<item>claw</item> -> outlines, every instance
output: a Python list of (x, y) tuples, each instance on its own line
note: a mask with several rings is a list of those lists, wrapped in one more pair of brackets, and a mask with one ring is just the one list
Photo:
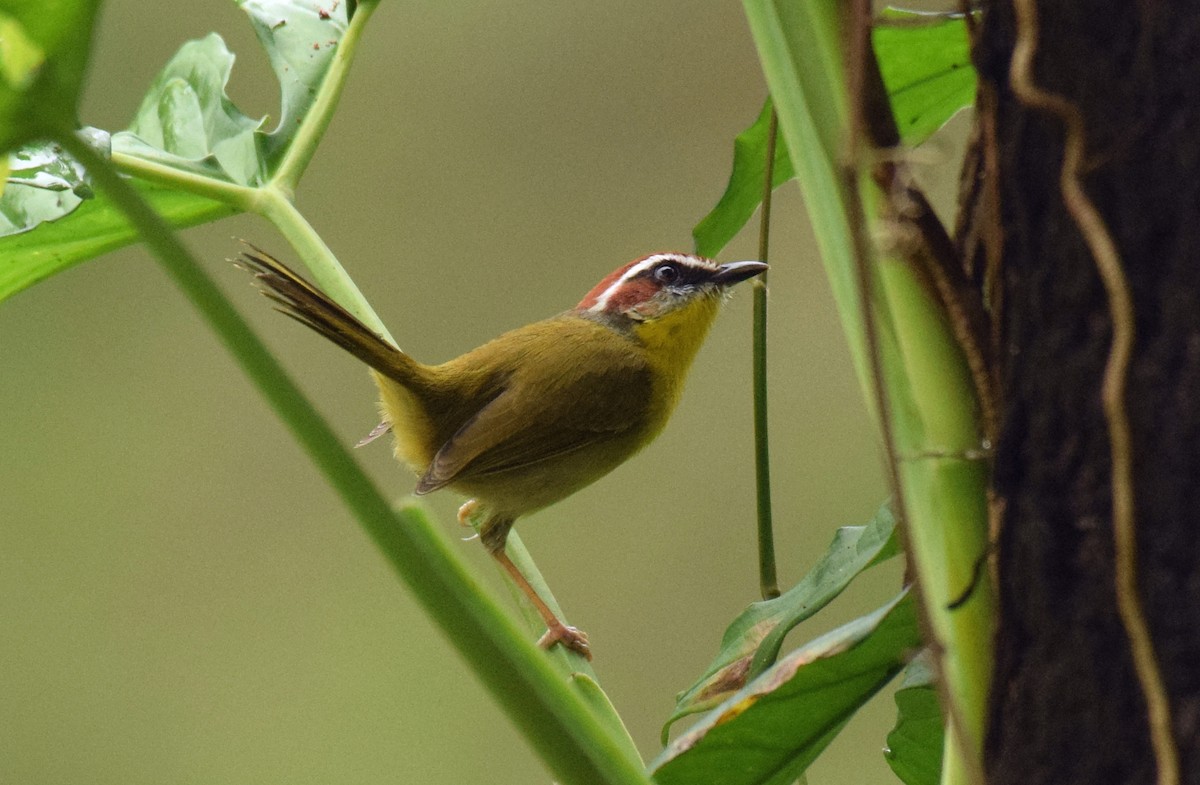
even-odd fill
[(537, 642), (538, 646), (547, 650), (553, 647), (556, 643), (560, 643), (590, 661), (592, 657), (587, 634), (576, 628), (559, 623), (550, 626)]

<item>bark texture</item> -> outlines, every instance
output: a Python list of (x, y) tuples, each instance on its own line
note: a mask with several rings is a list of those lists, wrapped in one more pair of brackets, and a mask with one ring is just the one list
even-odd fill
[[(976, 195), (966, 230), (978, 280), (990, 279), (997, 288), (986, 297), (995, 306), (1003, 414), (996, 455), (995, 489), (1006, 505), (998, 534), (1000, 625), (986, 761), (990, 785), (1152, 783), (1156, 774), (1143, 699), (1115, 602), (1109, 437), (1099, 394), (1112, 336), (1109, 303), (1094, 261), (1061, 197), (1064, 125), (1057, 117), (1023, 103), (1011, 89), (1009, 64), (1019, 31), (1013, 0), (986, 1), (976, 49), (981, 85), (977, 159), (986, 182), (965, 191)], [(1032, 77), (1039, 87), (1069, 100), (1083, 114), (1087, 152), (1083, 185), (1116, 240), (1134, 298), (1137, 337), (1126, 402), (1132, 425), (1140, 594), (1168, 691), (1184, 782), (1200, 784), (1200, 5), (1187, 2), (1044, 2), (1037, 2), (1038, 44)]]

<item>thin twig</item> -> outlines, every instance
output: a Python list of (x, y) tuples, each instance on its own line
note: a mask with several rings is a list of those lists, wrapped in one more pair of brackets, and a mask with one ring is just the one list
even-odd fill
[[(753, 383), (756, 489), (760, 592), (764, 600), (779, 597), (773, 530), (770, 477), (767, 384), (767, 272), (753, 280)], [(776, 110), (772, 107), (768, 128), (762, 202), (760, 217), (758, 259), (764, 263), (768, 261), (771, 205), (778, 126)]]
[(1180, 782), (1179, 757), (1174, 737), (1169, 699), (1138, 590), (1136, 520), (1131, 429), (1126, 406), (1126, 384), (1135, 341), (1135, 316), (1132, 296), (1116, 243), (1094, 203), (1089, 198), (1080, 179), (1086, 148), (1085, 122), (1079, 108), (1064, 97), (1041, 89), (1034, 81), (1033, 62), (1038, 43), (1039, 25), (1035, 0), (1014, 0), (1017, 34), (1010, 69), (1010, 81), (1015, 95), (1028, 106), (1055, 114), (1065, 126), (1060, 188), (1065, 206), (1086, 242), (1106, 291), (1112, 323), (1112, 341), (1100, 391), (1108, 430), (1111, 454), (1115, 589), (1119, 615), (1129, 641), (1133, 664), (1147, 707), (1150, 738), (1157, 766), (1157, 785), (1176, 785)]

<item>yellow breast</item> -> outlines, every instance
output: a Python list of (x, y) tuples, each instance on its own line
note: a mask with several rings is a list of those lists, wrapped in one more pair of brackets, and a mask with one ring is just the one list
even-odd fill
[(701, 297), (684, 306), (676, 309), (659, 318), (637, 324), (633, 330), (646, 348), (648, 361), (653, 369), (656, 389), (654, 396), (663, 424), (679, 400), (687, 373), (720, 308), (720, 300), (715, 297)]

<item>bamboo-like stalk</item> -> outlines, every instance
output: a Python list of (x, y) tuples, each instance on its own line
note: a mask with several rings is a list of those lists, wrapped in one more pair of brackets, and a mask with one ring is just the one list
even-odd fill
[[(860, 214), (868, 226), (877, 226), (886, 198), (863, 169), (848, 180), (842, 175), (851, 120), (851, 96), (846, 77), (845, 4), (834, 0), (744, 0), (751, 29), (823, 257), (863, 392), (877, 421), (889, 416), (894, 473), (912, 568), (918, 582), (932, 647), (938, 654), (939, 673), (949, 727), (943, 783), (965, 783), (978, 771), (991, 667), (991, 645), (994, 620), (991, 589), (986, 571), (976, 576), (974, 566), (986, 551), (986, 467), (977, 459), (979, 436), (973, 389), (966, 362), (937, 304), (911, 266), (873, 247), (855, 248)], [(865, 288), (857, 277), (860, 270), (870, 277)]]

